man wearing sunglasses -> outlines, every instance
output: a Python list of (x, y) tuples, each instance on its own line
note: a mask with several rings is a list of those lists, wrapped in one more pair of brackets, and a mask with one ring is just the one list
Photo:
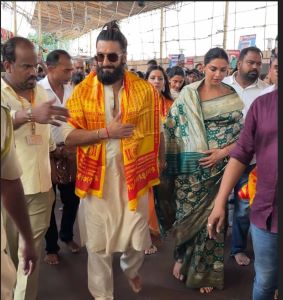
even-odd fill
[(138, 273), (144, 258), (144, 250), (150, 247), (151, 243), (147, 221), (148, 205), (148, 188), (159, 183), (159, 171), (164, 164), (163, 153), (164, 144), (160, 132), (159, 99), (158, 94), (151, 85), (131, 72), (125, 70), (126, 61), (127, 41), (115, 21), (105, 25), (98, 36), (96, 43), (97, 52), (95, 59), (97, 64), (95, 73), (91, 72), (84, 81), (77, 86), (66, 105), (70, 112), (71, 117), (68, 124), (64, 129), (65, 143), (77, 146), (77, 154), (78, 168), (76, 182), (76, 193), (81, 198), (79, 212), (79, 221), (81, 237), (87, 248), (88, 254), (88, 284), (90, 292), (96, 300), (108, 300), (113, 299), (113, 287), (112, 256), (114, 252), (121, 252), (120, 265), (126, 276), (133, 291), (137, 293), (141, 290), (141, 279)]

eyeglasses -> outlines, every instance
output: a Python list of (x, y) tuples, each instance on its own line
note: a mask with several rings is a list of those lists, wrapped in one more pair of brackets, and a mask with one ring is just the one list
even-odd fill
[(105, 58), (105, 56), (107, 57), (108, 61), (113, 62), (117, 62), (120, 56), (124, 55), (123, 54), (111, 53), (106, 54), (100, 53), (96, 53), (98, 54), (94, 56), (94, 57), (97, 62), (103, 62)]

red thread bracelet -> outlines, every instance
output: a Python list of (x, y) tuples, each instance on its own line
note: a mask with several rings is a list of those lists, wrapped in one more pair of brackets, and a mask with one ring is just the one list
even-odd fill
[(109, 133), (107, 128), (106, 126), (107, 137), (110, 138)]

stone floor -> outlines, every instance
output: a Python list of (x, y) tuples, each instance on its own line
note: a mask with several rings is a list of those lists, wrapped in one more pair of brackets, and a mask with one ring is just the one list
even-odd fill
[[(115, 254), (113, 262), (114, 270), (114, 294), (115, 300), (186, 300), (191, 299), (195, 300), (202, 299), (229, 300), (250, 300), (252, 287), (253, 275), (253, 265), (244, 267), (237, 265), (234, 259), (229, 256), (230, 234), (230, 230), (228, 230), (225, 251), (225, 288), (221, 291), (215, 291), (209, 295), (201, 295), (198, 290), (192, 290), (185, 287), (183, 283), (175, 279), (172, 274), (173, 260), (173, 242), (171, 238), (167, 238), (159, 245), (157, 254), (146, 256), (141, 270), (141, 274), (143, 278), (143, 290), (137, 295), (132, 292), (128, 285), (128, 283), (119, 266), (119, 258), (120, 254)], [(42, 258), (40, 264), (40, 278), (38, 300), (89, 300), (93, 299), (88, 291), (87, 282), (87, 253), (84, 247), (79, 254), (71, 254), (64, 244), (59, 243), (61, 248), (60, 252), (61, 260), (60, 264), (51, 266), (44, 263)], [(57, 200), (56, 209), (57, 222), (61, 213), (59, 209), (61, 202)], [(75, 223), (75, 237), (78, 241), (78, 227)], [(251, 245), (249, 240), (249, 255), (252, 256)]]

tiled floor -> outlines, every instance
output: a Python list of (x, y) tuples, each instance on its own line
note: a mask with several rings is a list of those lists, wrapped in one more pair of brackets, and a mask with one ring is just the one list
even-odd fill
[[(168, 238), (158, 247), (158, 251), (155, 255), (146, 256), (141, 271), (143, 278), (143, 289), (141, 293), (137, 295), (132, 292), (129, 287), (126, 279), (119, 266), (119, 254), (115, 254), (114, 259), (114, 280), (115, 300), (193, 300), (204, 299), (227, 300), (250, 300), (253, 277), (253, 266), (240, 267), (236, 263), (233, 258), (229, 257), (229, 250), (230, 238), (229, 233), (226, 241), (225, 258), (225, 287), (223, 291), (215, 291), (209, 295), (201, 295), (198, 290), (192, 290), (185, 287), (183, 283), (175, 279), (172, 275), (173, 260), (172, 256), (173, 250), (173, 243), (172, 239)], [(61, 250), (60, 251), (61, 261), (59, 265), (53, 266), (47, 265), (41, 259), (40, 282), (39, 287), (38, 300), (89, 300), (93, 299), (88, 291), (87, 282), (87, 253), (85, 248), (78, 254), (71, 254), (64, 244), (60, 243)], [(61, 213), (58, 208), (61, 203), (57, 199), (56, 217), (59, 217)], [(76, 223), (75, 230), (76, 237), (78, 231)]]

